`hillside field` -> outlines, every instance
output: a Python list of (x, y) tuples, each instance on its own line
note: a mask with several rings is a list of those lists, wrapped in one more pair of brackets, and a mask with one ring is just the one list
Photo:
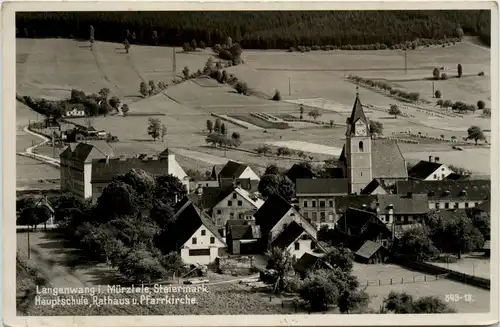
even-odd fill
[[(405, 81), (430, 76), (434, 66), (450, 68), (450, 77), (458, 62), (464, 66), (464, 74), (484, 71), (487, 76), (471, 76), (436, 82), (445, 99), (475, 103), (482, 98), (489, 107), (490, 81), (489, 70), (490, 50), (467, 41), (444, 48), (438, 47), (420, 48), (408, 52), (408, 75), (404, 74), (404, 53), (398, 50), (360, 51), (316, 51), (305, 53), (278, 51), (243, 50), (244, 64), (227, 68), (227, 72), (246, 82), (252, 90), (258, 91), (257, 96), (238, 95), (229, 85), (222, 85), (210, 80), (190, 80), (174, 86), (171, 81), (186, 65), (192, 73), (202, 68), (212, 53), (209, 49), (193, 53), (183, 53), (181, 48), (176, 49), (177, 71), (172, 73), (172, 47), (133, 46), (126, 55), (121, 44), (96, 42), (91, 50), (88, 43), (61, 39), (17, 39), (17, 94), (59, 99), (68, 97), (71, 89), (79, 89), (89, 93), (97, 93), (102, 87), (109, 87), (112, 93), (130, 106), (130, 117), (112, 116), (92, 118), (93, 125), (119, 137), (120, 141), (112, 145), (120, 152), (133, 154), (160, 151), (167, 147), (177, 152), (183, 163), (190, 167), (204, 167), (232, 159), (259, 166), (274, 162), (286, 167), (299, 160), (279, 159), (275, 157), (264, 158), (242, 151), (216, 149), (206, 144), (206, 120), (215, 120), (214, 114), (244, 117), (257, 112), (270, 114), (279, 117), (299, 117), (299, 103), (304, 103), (306, 119), (309, 111), (316, 109), (322, 114), (317, 120), (336, 123), (334, 127), (302, 123), (292, 125), (287, 129), (268, 128), (264, 123), (265, 128), (247, 129), (225, 120), (229, 133), (239, 132), (243, 141), (241, 149), (251, 150), (265, 143), (288, 142), (293, 145), (308, 142), (307, 150), (316, 162), (328, 157), (318, 145), (341, 148), (345, 140), (343, 124), (350, 113), (357, 91), (356, 86), (345, 78), (348, 74), (377, 79), (385, 79), (407, 90), (420, 92), (424, 97), (429, 81), (421, 80)], [(384, 135), (393, 136), (409, 130), (436, 137), (443, 135), (448, 139), (453, 136), (460, 140), (467, 135), (466, 129), (473, 124), (490, 130), (490, 120), (480, 117), (480, 111), (461, 118), (440, 118), (423, 113), (381, 92), (362, 87), (358, 91), (368, 117), (384, 123)], [(450, 143), (423, 139), (419, 144), (401, 144), (402, 151), (412, 159), (426, 159), (428, 152), (439, 152), (443, 162), (489, 173), (489, 161), (479, 167), (475, 164), (475, 152), (488, 154), (488, 147), (480, 146), (469, 149), (466, 156), (451, 149)], [(156, 117), (168, 127), (165, 139), (154, 142), (147, 132), (148, 113), (164, 114)], [(169, 83), (167, 90), (148, 98), (142, 98), (139, 93), (139, 83), (151, 80)], [(394, 118), (385, 112), (391, 104), (398, 104), (409, 117)], [(26, 108), (17, 106), (18, 123), (28, 120)], [(283, 101), (269, 101), (275, 90), (279, 90)], [(440, 110), (435, 105), (429, 104), (425, 109)], [(82, 125), (85, 119), (74, 119)], [(213, 157), (200, 156), (200, 152)], [(458, 154), (448, 156), (447, 152)]]

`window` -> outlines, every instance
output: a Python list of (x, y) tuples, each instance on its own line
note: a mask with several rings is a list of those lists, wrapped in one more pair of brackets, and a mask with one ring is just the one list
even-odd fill
[(331, 199), (329, 202), (329, 207), (333, 207), (333, 202)]
[(363, 173), (361, 171), (360, 174), (361, 178), (363, 175)]
[(333, 219), (333, 212), (329, 212), (329, 220), (332, 221), (333, 221), (334, 217)]
[(313, 241), (311, 241), (310, 248), (312, 250), (316, 249), (316, 243)]
[(312, 206), (313, 208), (316, 207), (316, 201), (313, 200), (312, 202)]
[(238, 206), (242, 206), (242, 202), (240, 199), (238, 202)]
[(210, 244), (214, 244), (215, 242), (215, 237), (210, 237)]
[(228, 202), (228, 206), (232, 206), (232, 202), (230, 199)]
[(320, 201), (319, 204), (320, 208), (324, 208), (325, 206), (325, 201)]
[(305, 217), (303, 218), (307, 218), (305, 219), (309, 218), (309, 216), (308, 212), (304, 212), (303, 216)]
[(294, 245), (295, 250), (299, 250), (300, 249), (300, 245), (297, 241)]
[(316, 212), (312, 212), (312, 220), (315, 221), (317, 220), (317, 213)]
[(441, 176), (443, 180), (445, 178), (445, 174), (443, 174)]
[(197, 239), (198, 238), (194, 237), (192, 239), (192, 244), (197, 244)]
[(232, 211), (230, 214), (230, 219), (233, 219), (234, 218), (234, 214)]
[(307, 200), (304, 200), (303, 206), (306, 208), (308, 207), (308, 203)]
[(475, 205), (475, 207), (479, 205), (479, 202), (475, 202), (474, 207)]
[(437, 174), (434, 174), (433, 177), (435, 179), (437, 179)]
[(239, 219), (243, 219), (244, 214), (243, 213), (239, 213), (238, 215)]
[(201, 236), (205, 236), (206, 234), (206, 230), (201, 230)]
[(235, 199), (237, 198), (237, 194), (235, 193), (234, 192), (232, 198)]
[(362, 153), (364, 151), (363, 147), (363, 143), (361, 140), (358, 145), (359, 147), (359, 149)]
[(189, 250), (189, 256), (203, 256), (210, 255), (210, 249), (193, 249)]
[(219, 215), (223, 212), (221, 210), (217, 210), (217, 214)]
[(404, 216), (404, 223), (407, 224), (408, 222), (408, 216)]
[(467, 201), (465, 204), (465, 208), (469, 208), (469, 204)]
[(439, 209), (439, 203), (435, 203), (435, 209)]
[(321, 212), (320, 215), (320, 220), (321, 222), (325, 222), (325, 212)]
[(458, 202), (454, 204), (454, 208), (457, 209), (459, 208), (459, 203)]
[(449, 208), (449, 204), (447, 201), (445, 204), (445, 208), (448, 209)]

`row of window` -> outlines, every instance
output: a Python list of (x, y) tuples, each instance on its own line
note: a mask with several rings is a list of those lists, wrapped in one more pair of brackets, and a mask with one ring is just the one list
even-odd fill
[[(309, 212), (304, 212), (303, 214), (304, 218), (308, 219), (311, 218), (312, 222), (316, 222), (318, 218), (317, 213), (318, 212), (311, 212), (311, 216), (310, 218), (309, 216)], [(320, 222), (326, 222), (326, 213), (324, 212), (320, 212), (319, 219), (320, 217)], [(328, 216), (330, 221), (334, 220), (333, 219), (333, 213), (329, 211)]]
[[(453, 203), (445, 202), (444, 204), (444, 208), (447, 209), (451, 208), (452, 206), (454, 209), (458, 209), (459, 207), (459, 203)], [(440, 203), (438, 202), (436, 203), (435, 204), (435, 209), (440, 209)], [(465, 208), (469, 208), (469, 202), (465, 202), (464, 204)], [(474, 205), (474, 206), (478, 206), (479, 204), (479, 202), (475, 202)]]
[[(228, 199), (227, 205), (230, 207), (233, 205), (233, 201), (229, 200)], [(242, 202), (243, 201), (239, 200), (237, 201), (237, 205), (241, 207), (242, 206)]]
[[(320, 208), (324, 208), (326, 205), (326, 201), (324, 200), (319, 200), (319, 206)], [(311, 207), (314, 208), (316, 207), (317, 203), (317, 201), (316, 200), (312, 200), (311, 203)], [(308, 206), (309, 205), (307, 200), (304, 200), (303, 205), (304, 208), (307, 208)], [(328, 206), (331, 207), (333, 207), (333, 200), (329, 200), (328, 202)]]
[[(197, 244), (197, 239), (198, 238), (194, 237), (192, 239), (192, 244), (195, 245)], [(210, 244), (215, 244), (215, 237), (210, 237)], [(201, 236), (205, 236), (206, 234), (206, 230), (201, 230)]]
[[(251, 219), (251, 215), (246, 215), (243, 213), (238, 213), (238, 219)], [(235, 218), (235, 214), (234, 212), (230, 212), (229, 215), (230, 219), (234, 219)], [(217, 210), (216, 213), (217, 215), (221, 215), (222, 214), (222, 210)]]
[[(311, 241), (310, 244), (310, 249), (312, 250), (316, 249), (316, 243), (313, 241)], [(297, 242), (295, 243), (294, 244), (294, 249), (296, 250), (300, 250), (300, 244), (301, 243)]]

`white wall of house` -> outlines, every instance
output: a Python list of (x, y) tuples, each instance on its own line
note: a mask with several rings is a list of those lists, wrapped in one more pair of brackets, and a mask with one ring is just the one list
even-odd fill
[(259, 180), (260, 180), (259, 176), (249, 167), (247, 167), (242, 173), (240, 176), (236, 176), (236, 178), (242, 179)]
[(290, 253), (291, 255), (296, 257), (296, 259), (300, 259), (304, 253), (308, 253), (313, 254), (316, 248), (317, 248), (317, 244), (309, 237), (306, 237), (308, 238), (304, 240), (301, 238), (305, 235), (309, 236), (304, 231), (304, 233), (287, 247), (287, 249)]
[(455, 173), (449, 167), (443, 164), (431, 174), (426, 178), (423, 180), (427, 181), (431, 181), (442, 180), (452, 173)]
[(379, 186), (374, 190), (374, 191), (369, 194), (374, 195), (384, 195), (389, 193), (383, 188), (384, 187)]
[[(208, 264), (214, 261), (218, 256), (218, 248), (224, 248), (226, 245), (219, 240), (212, 232), (203, 225), (202, 225), (181, 248), (181, 257), (184, 263), (189, 264)], [(206, 250), (209, 252), (204, 255), (192, 255), (189, 250)]]
[(175, 155), (173, 154), (169, 154), (168, 157), (168, 174), (170, 174), (178, 178), (186, 188), (186, 189), (189, 194), (190, 190), (189, 179), (185, 171), (184, 170), (176, 160)]
[(290, 208), (288, 211), (278, 222), (271, 230), (271, 240), (273, 240), (283, 231), (284, 227), (294, 221), (298, 224), (302, 226), (305, 230), (315, 238), (317, 238), (317, 231), (312, 225), (305, 221), (302, 217), (294, 208)]
[(256, 202), (251, 202), (235, 190), (216, 205), (213, 209), (212, 213), (212, 217), (216, 223), (217, 227), (224, 227), (228, 219), (246, 219), (244, 214), (250, 210), (261, 208)]
[(90, 162), (88, 163), (84, 163), (84, 192), (85, 198), (89, 198), (92, 197), (92, 186), (91, 182), (92, 168), (92, 163)]
[(453, 209), (458, 207), (460, 209), (467, 208), (471, 208), (476, 206), (480, 204), (482, 201), (468, 201), (446, 200), (429, 200), (428, 203), (429, 205), (429, 209), (435, 210), (436, 209)]

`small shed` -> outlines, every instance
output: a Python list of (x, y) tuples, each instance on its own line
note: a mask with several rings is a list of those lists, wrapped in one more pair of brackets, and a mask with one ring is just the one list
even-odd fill
[(374, 264), (383, 263), (387, 262), (389, 255), (388, 250), (379, 243), (373, 241), (367, 240), (355, 254), (356, 260), (362, 263)]
[(329, 263), (322, 259), (322, 255), (305, 252), (295, 264), (294, 267), (295, 271), (303, 278), (306, 278), (307, 272), (316, 269), (334, 269)]
[(484, 255), (489, 257), (490, 255), (490, 250), (491, 242), (490, 240), (486, 240), (482, 248), (482, 250), (484, 254)]

